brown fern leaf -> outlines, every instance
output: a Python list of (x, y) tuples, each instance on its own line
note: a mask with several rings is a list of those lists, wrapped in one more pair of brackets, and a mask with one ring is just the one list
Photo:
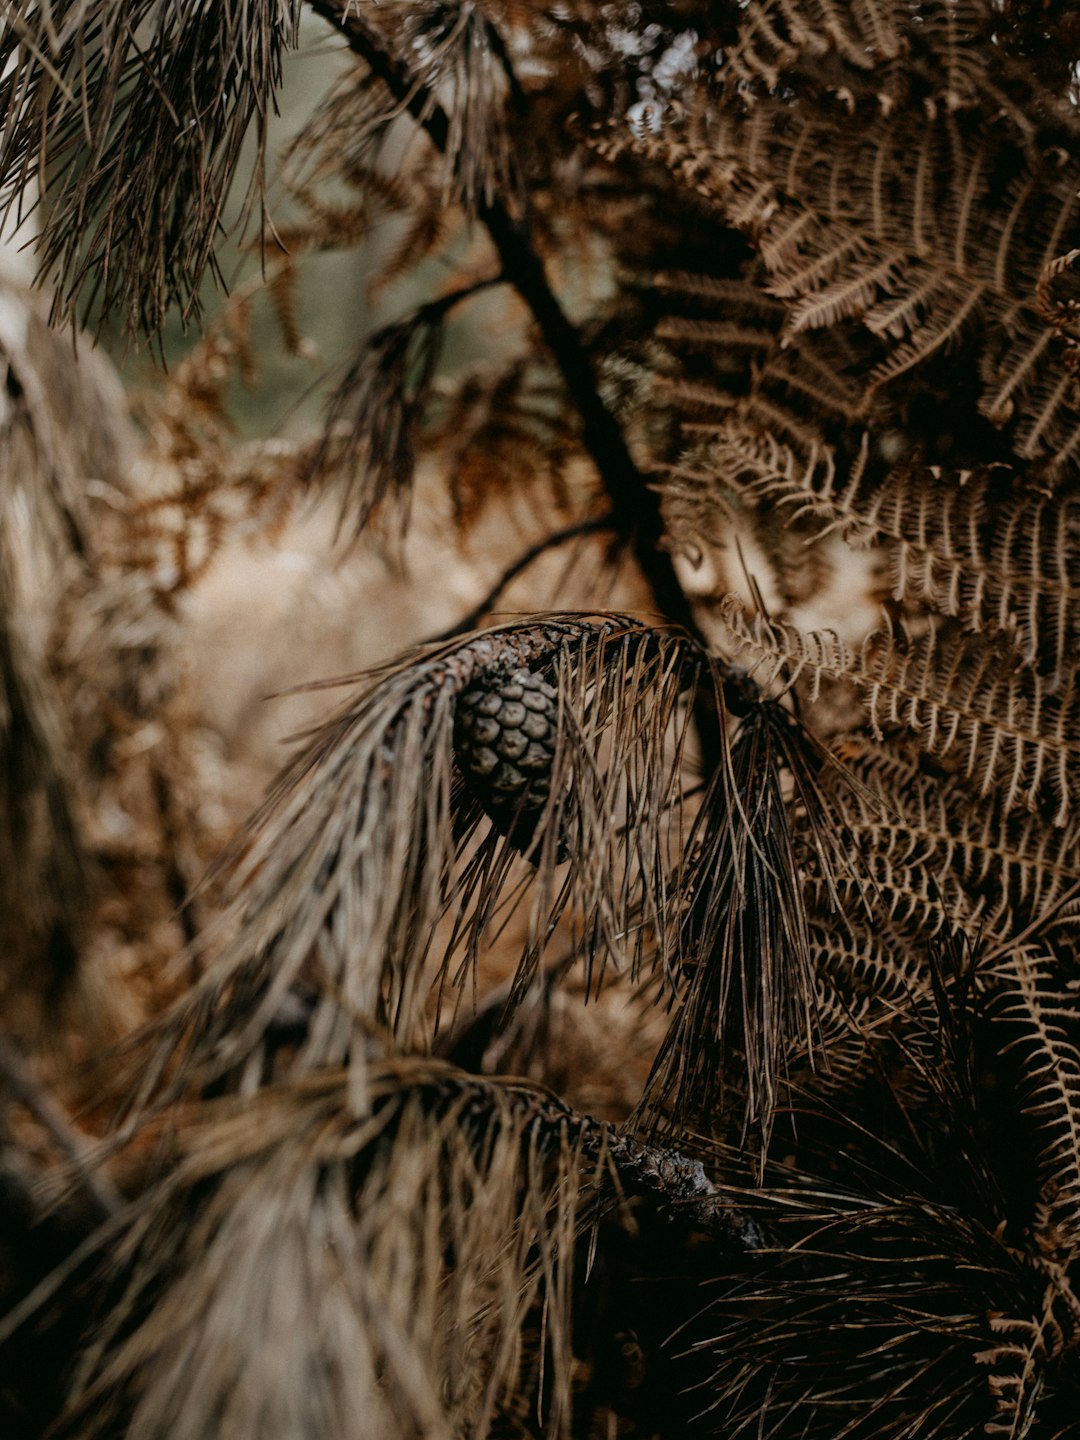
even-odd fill
[(1006, 1437), (1010, 1440), (1019, 1440), (1031, 1433), (1036, 1423), (1045, 1385), (1044, 1370), (1050, 1349), (1058, 1341), (1061, 1332), (1053, 1310), (1053, 1287), (1048, 1285), (1040, 1317), (1033, 1319), (1004, 1316), (991, 1316), (989, 1324), (996, 1342), (976, 1356), (977, 1361), (993, 1367), (988, 1379), (988, 1388), (994, 1403), (995, 1415), (984, 1427), (986, 1435)]
[(408, 221), (386, 261), (371, 278), (368, 287), (368, 296), (371, 303), (377, 303), (385, 291), (412, 274), (421, 262), (435, 254), (446, 243), (448, 220), (445, 202), (436, 189), (428, 188), (412, 206)]
[(1007, 949), (994, 968), (996, 1011), (1020, 1068), (1024, 1113), (1032, 1119), (1043, 1200), (1037, 1225), (1040, 1252), (1068, 1265), (1080, 1251), (1080, 1010), (1073, 987), (1064, 982), (1053, 958), (1027, 943)]
[(714, 423), (688, 422), (682, 429), (696, 439), (677, 465), (657, 466), (664, 517), (673, 539), (693, 558), (700, 550), (701, 540), (723, 549), (728, 542), (733, 512), (752, 512), (754, 537), (769, 553), (778, 583), (790, 606), (813, 596), (832, 575), (834, 556), (842, 554), (841, 547), (822, 543), (834, 529), (853, 547), (868, 543), (858, 528), (838, 521), (836, 495), (858, 487), (870, 451), (867, 435), (853, 457), (842, 456), (820, 431), (790, 426), (762, 412), (761, 400), (753, 395), (730, 406), (728, 415)]
[[(853, 374), (861, 358), (847, 336), (834, 332), (799, 335), (784, 332), (786, 307), (766, 293), (769, 282), (768, 272), (758, 264), (737, 280), (664, 271), (651, 283), (686, 313), (672, 313), (659, 320), (655, 335), (680, 355), (689, 374), (698, 377), (703, 367), (694, 358), (697, 353), (709, 359), (708, 382), (728, 387), (733, 402), (753, 398), (787, 404), (791, 409), (820, 415), (824, 421), (852, 425), (862, 417), (864, 409), (858, 381)], [(672, 397), (678, 404), (678, 389)]]
[(852, 5), (829, 0), (751, 0), (741, 21), (739, 41), (727, 58), (726, 65), (735, 79), (773, 92), (790, 71), (812, 65), (824, 68), (833, 54), (857, 71), (872, 72), (888, 65), (900, 56), (905, 48), (906, 8), (895, 0), (858, 0)]
[[(1080, 325), (1080, 276), (1076, 272), (1076, 262), (1080, 257), (1080, 249), (1075, 248), (1046, 259), (1039, 277), (1036, 298), (1040, 316), (1051, 324), (1068, 343), (1071, 362), (1075, 362), (1078, 325)], [(1061, 237), (1056, 230), (1051, 238), (1055, 244)]]
[(813, 1077), (799, 1076), (795, 1088), (810, 1089), (819, 1097), (851, 1095), (864, 1083), (892, 1044), (926, 1021), (926, 1013), (932, 1002), (932, 981), (923, 953), (875, 921), (859, 915), (874, 900), (864, 877), (854, 904), (840, 920), (830, 904), (822, 917), (815, 915), (813, 894), (808, 886), (806, 898), (811, 949), (818, 999), (821, 1057)]
[[(937, 875), (932, 864), (933, 857), (904, 833), (902, 841), (890, 836), (897, 850), (914, 849), (909, 863), (887, 853), (869, 850), (854, 867), (856, 877), (841, 877), (836, 886), (845, 912), (857, 915), (860, 905), (870, 913), (855, 920), (856, 931), (876, 926), (893, 937), (927, 940), (966, 934), (974, 936), (982, 933), (984, 924), (979, 908), (952, 874)], [(811, 874), (807, 879), (807, 903), (814, 908), (826, 905), (827, 897), (819, 880)]]
[(402, 109), (389, 94), (384, 83), (366, 67), (350, 67), (329, 89), (283, 152), (282, 167), (284, 179), (316, 221), (332, 218), (337, 208), (318, 194), (319, 183), (334, 176), (359, 195), (359, 206), (347, 206), (346, 213), (358, 219), (373, 209), (400, 215), (408, 210), (412, 194), (408, 175), (392, 174), (380, 161), (383, 142)]
[[(1003, 398), (1007, 389), (1023, 419), (1011, 429), (1011, 442), (1019, 455), (1039, 458), (1050, 473), (1070, 472), (1080, 416), (1066, 363), (1066, 344), (1039, 315), (1036, 298), (1039, 276), (1078, 225), (1077, 174), (1052, 160), (1033, 159), (1024, 139), (1003, 136), (987, 151), (987, 132), (974, 111), (927, 112), (905, 105), (881, 117), (854, 104), (848, 119), (769, 93), (747, 106), (734, 90), (684, 115), (670, 116), (666, 135), (643, 134), (630, 141), (634, 149), (674, 167), (684, 183), (718, 207), (726, 222), (748, 233), (768, 270), (768, 289), (789, 306), (788, 330), (797, 334), (857, 322), (871, 344), (864, 404), (871, 408), (900, 376), (963, 344), (979, 355), (985, 383), (983, 409), (997, 425), (1011, 424), (1012, 408)], [(1002, 172), (1015, 174), (1006, 206), (998, 204)], [(979, 43), (970, 31), (964, 45), (977, 71)], [(950, 42), (945, 57), (965, 52)]]
[[(880, 545), (887, 556), (894, 598), (957, 618), (975, 632), (990, 630), (1014, 640), (1025, 661), (1048, 674), (1051, 682), (1061, 679), (1076, 638), (1076, 611), (1080, 590), (1073, 581), (1080, 558), (1080, 514), (1072, 497), (1016, 493), (1007, 470), (949, 473), (938, 467), (914, 470), (899, 466), (880, 485), (871, 486), (865, 469), (839, 491), (828, 462), (801, 470), (789, 449), (759, 437), (755, 449), (764, 458), (753, 466), (751, 442), (737, 435), (716, 446), (717, 477), (787, 511), (795, 522), (811, 517), (815, 526), (839, 530), (851, 545)], [(733, 460), (738, 447), (749, 456), (741, 470)], [(699, 505), (708, 505), (708, 487), (703, 485)]]
[(1052, 447), (1056, 454), (1050, 477), (1071, 472), (1080, 448), (1080, 420), (1077, 414), (1077, 392), (1070, 345), (1058, 332), (1023, 312), (1008, 315), (1001, 328), (991, 332), (991, 343), (980, 358), (980, 373), (985, 386), (979, 409), (995, 424), (1013, 423), (1014, 449), (1023, 460), (1038, 460)]
[(923, 957), (912, 947), (898, 946), (882, 940), (880, 933), (845, 933), (844, 928), (833, 924), (827, 928), (824, 920), (812, 915), (810, 922), (811, 938), (815, 951), (815, 971), (828, 977), (837, 992), (845, 995), (852, 1005), (879, 1004), (888, 1007), (895, 1013), (929, 993), (928, 973)]
[(915, 773), (900, 785), (878, 755), (871, 753), (849, 765), (855, 782), (827, 796), (836, 824), (845, 826), (879, 886), (867, 884), (867, 903), (875, 918), (881, 917), (881, 902), (892, 890), (896, 870), (905, 876), (904, 892), (918, 888), (922, 901), (938, 919), (935, 930), (944, 923), (988, 939), (1004, 940), (1050, 918), (1080, 879), (1080, 838), (1075, 821), (1059, 829), (1045, 824), (1040, 816), (1005, 809), (997, 796), (987, 804), (973, 807), (969, 793), (949, 780)]
[(1064, 825), (1076, 795), (1074, 756), (1080, 753), (1076, 677), (1071, 666), (1062, 685), (1053, 689), (1029, 670), (1018, 671), (1007, 650), (979, 637), (954, 634), (941, 639), (933, 629), (901, 650), (892, 637), (872, 634), (855, 654), (832, 632), (801, 633), (794, 626), (746, 618), (736, 597), (729, 597), (722, 607), (737, 651), (751, 657), (751, 674), (770, 685), (783, 673), (789, 686), (806, 674), (814, 694), (822, 676), (853, 682), (867, 703), (871, 727), (879, 738), (885, 726), (907, 730), (927, 754), (949, 758), (982, 796), (997, 790), (1007, 811), (1021, 804), (1035, 811), (1044, 803), (1053, 807), (1053, 824)]
[(487, 502), (509, 491), (534, 503), (550, 502), (558, 513), (569, 515), (573, 512), (567, 474), (572, 459), (580, 454), (579, 428), (560, 405), (561, 384), (546, 361), (526, 355), (504, 368), (476, 370), (440, 396), (429, 414), (424, 440), (445, 458), (456, 520), (463, 533), (474, 522)]
[(226, 540), (240, 534), (270, 536), (292, 512), (312, 467), (316, 442), (274, 439), (238, 444), (227, 392), (237, 381), (253, 387), (258, 374), (251, 336), (256, 297), (266, 291), (290, 346), (307, 349), (293, 309), (293, 267), (289, 257), (277, 261), (265, 280), (260, 276), (237, 288), (215, 319), (155, 393), (137, 396), (138, 411), (149, 436), (148, 458), (160, 476), (152, 489), (136, 496), (114, 495), (112, 522), (99, 542), (113, 577), (126, 576), (118, 585), (140, 585), (166, 615), (175, 610), (176, 600), (206, 574)]

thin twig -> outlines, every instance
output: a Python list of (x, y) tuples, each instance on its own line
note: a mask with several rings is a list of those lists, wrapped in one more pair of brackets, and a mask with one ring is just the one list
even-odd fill
[(0, 1084), (12, 1099), (23, 1106), (45, 1130), (70, 1164), (74, 1175), (105, 1216), (114, 1216), (123, 1205), (123, 1200), (106, 1176), (94, 1167), (92, 1156), (94, 1142), (77, 1130), (61, 1107), (34, 1078), (24, 1061), (6, 1039), (0, 1036)]
[(472, 630), (491, 609), (506, 588), (537, 559), (550, 550), (558, 547), (579, 536), (614, 528), (614, 517), (609, 513), (602, 516), (574, 523), (539, 540), (519, 556), (502, 574), (485, 596), (460, 620), (450, 627), (432, 637), (430, 643), (441, 643)]
[[(671, 558), (662, 545), (664, 530), (659, 497), (635, 464), (619, 424), (601, 396), (594, 368), (576, 327), (568, 319), (552, 289), (526, 223), (512, 216), (499, 196), (488, 198), (478, 196), (475, 210), (497, 250), (504, 275), (527, 304), (560, 371), (567, 390), (580, 415), (583, 444), (593, 461), (609, 498), (614, 526), (627, 539), (661, 613), (705, 645)], [(447, 113), (424, 86), (410, 76), (406, 68), (388, 52), (385, 41), (348, 0), (309, 0), (312, 9), (334, 27), (398, 102), (424, 130), (435, 149), (446, 154), (451, 125)], [(695, 717), (707, 769), (717, 766), (723, 753), (718, 719), (708, 697), (700, 690)]]
[(167, 892), (174, 906), (174, 912), (183, 934), (186, 953), (192, 956), (192, 980), (198, 979), (201, 969), (198, 959), (199, 919), (193, 897), (196, 887), (191, 876), (187, 874), (181, 858), (182, 827), (177, 824), (171, 787), (161, 765), (155, 763), (152, 768), (152, 785), (161, 828), (163, 854), (165, 858), (165, 880)]

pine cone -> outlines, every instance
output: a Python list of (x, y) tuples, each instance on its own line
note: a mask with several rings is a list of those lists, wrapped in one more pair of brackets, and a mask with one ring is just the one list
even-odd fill
[(454, 737), (457, 759), (468, 784), (498, 828), (523, 850), (530, 844), (540, 812), (548, 799), (556, 740), (557, 690), (535, 673), (523, 668), (496, 676), (487, 674), (461, 694), (457, 703)]

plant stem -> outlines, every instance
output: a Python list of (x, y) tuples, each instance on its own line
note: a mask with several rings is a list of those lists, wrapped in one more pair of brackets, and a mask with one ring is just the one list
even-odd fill
[(542, 555), (578, 537), (614, 528), (614, 521), (610, 513), (594, 518), (580, 521), (545, 536), (527, 549), (505, 570), (480, 602), (455, 624), (431, 638), (432, 643), (450, 640), (473, 629), (489, 611), (510, 584)]

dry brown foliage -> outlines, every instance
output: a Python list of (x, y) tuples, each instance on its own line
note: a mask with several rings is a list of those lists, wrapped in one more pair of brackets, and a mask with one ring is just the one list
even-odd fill
[[(749, 4), (497, 4), (484, 0), (233, 0), (207, 7), (14, 0), (0, 24), (0, 197), (11, 215), (34, 213), (53, 314), (158, 340), (169, 312), (201, 320), (245, 136), (255, 139), (247, 217), (262, 205), (268, 115), (303, 15), (327, 49), (325, 93), (283, 158), (289, 213), (258, 228), (263, 273), (224, 300), (187, 355), (137, 400), (137, 434), (91, 352), (50, 331), (24, 292), (0, 290), (0, 995), (0, 1303), (0, 1399), (14, 1436), (307, 1437), (737, 1437), (954, 1440), (975, 1434), (1067, 1440), (1080, 1412), (1080, 1091), (1077, 602), (1080, 597), (1080, 197), (1077, 23), (1052, 5), (974, 0), (750, 0)], [(385, 309), (330, 377), (320, 432), (240, 442), (229, 412), (232, 386), (257, 383), (256, 315), (266, 306), (288, 355), (311, 358), (302, 277), (323, 252), (361, 247), (390, 227), (366, 289)], [(319, 634), (348, 674), (297, 696), (307, 726), (259, 804), (252, 785), (269, 765), (247, 702), (262, 641), (240, 624), (218, 663), (206, 651), (222, 575), (274, 575), (290, 554), (300, 567), (299, 656), (277, 684), (310, 679)], [(386, 634), (340, 645), (340, 609)], [(453, 326), (472, 336), (464, 363), (448, 365)]]

